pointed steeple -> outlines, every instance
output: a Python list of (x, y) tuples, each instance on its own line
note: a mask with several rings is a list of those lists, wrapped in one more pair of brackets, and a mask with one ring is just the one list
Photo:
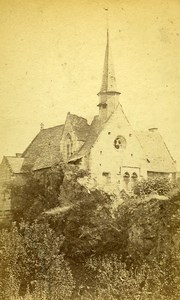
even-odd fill
[(107, 94), (120, 94), (117, 89), (116, 82), (115, 74), (112, 59), (111, 52), (109, 42), (109, 31), (107, 27), (107, 41), (105, 54), (103, 71), (102, 82), (101, 88), (99, 93), (98, 94), (98, 95)]
[(99, 94), (98, 92), (99, 100), (99, 105), (98, 103), (99, 109), (99, 115), (102, 122), (105, 122), (108, 118), (116, 109), (119, 103), (119, 100), (118, 100), (120, 92), (118, 92), (116, 84), (115, 72), (114, 71), (113, 65), (110, 48), (109, 41), (109, 31), (107, 28), (107, 41), (105, 55), (103, 71), (102, 82), (101, 88)]

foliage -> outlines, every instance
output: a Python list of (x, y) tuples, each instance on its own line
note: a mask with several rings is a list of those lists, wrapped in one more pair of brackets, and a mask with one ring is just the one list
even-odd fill
[(39, 291), (45, 292), (45, 287), (48, 282), (48, 289), (53, 291), (53, 294), (57, 293), (59, 296), (53, 299), (63, 299), (69, 296), (72, 292), (74, 287), (74, 283), (69, 265), (61, 253), (61, 249), (62, 239), (56, 237), (53, 230), (49, 226), (48, 224), (38, 224), (36, 222), (30, 225), (26, 224), (20, 224), (20, 228), (13, 224), (13, 226), (8, 230), (2, 230), (0, 238), (1, 243), (0, 247), (1, 251), (0, 261), (1, 269), (0, 283), (1, 287), (1, 299), (5, 300), (11, 299), (12, 295), (24, 294), (29, 286), (31, 292), (35, 294)]
[[(15, 207), (18, 208), (18, 213), (14, 214), (14, 218), (18, 221), (17, 226), (13, 224), (11, 228), (2, 230), (0, 238), (0, 251), (1, 272), (0, 283), (2, 288), (0, 297), (4, 300), (12, 299), (12, 293), (15, 297), (26, 294), (26, 300), (45, 299), (78, 299), (82, 300), (97, 299), (114, 300), (118, 299), (151, 300), (178, 300), (180, 296), (180, 258), (179, 254), (180, 244), (180, 190), (172, 191), (173, 185), (166, 179), (151, 179), (136, 184), (135, 190), (137, 197), (131, 197), (122, 191), (121, 196), (121, 204), (113, 210), (112, 198), (104, 192), (95, 189), (90, 191), (80, 184), (78, 179), (88, 175), (74, 166), (60, 164), (55, 166), (45, 174), (38, 178), (29, 175), (25, 184), (22, 188), (13, 186), (11, 190)], [(152, 191), (169, 197), (153, 197)], [(144, 197), (147, 193), (149, 197)], [(22, 217), (23, 222), (19, 222)]]
[[(80, 169), (76, 166), (67, 165), (63, 163), (55, 165), (50, 169), (39, 174), (35, 176), (31, 173), (26, 173), (26, 179), (24, 183), (20, 185), (16, 180), (7, 185), (7, 189), (11, 192), (11, 199), (13, 215), (13, 220), (17, 222), (21, 222), (23, 220), (32, 222), (36, 219), (45, 211), (51, 209), (55, 207), (63, 204), (66, 199), (65, 197), (62, 202), (64, 188), (66, 190), (66, 182), (73, 181), (71, 182), (76, 182), (78, 178), (83, 178), (88, 173)], [(71, 199), (75, 197), (75, 193), (71, 195)]]
[(111, 199), (106, 195), (98, 191), (94, 191), (90, 193), (84, 188), (77, 183), (77, 184), (71, 181), (65, 186), (63, 186), (63, 191), (60, 196), (65, 203), (69, 203), (70, 208), (67, 212), (56, 215), (44, 215), (44, 219), (50, 223), (52, 228), (59, 234), (63, 234), (64, 237), (63, 248), (64, 253), (71, 259), (75, 260), (84, 260), (88, 256), (96, 252), (101, 253), (104, 251), (104, 247), (106, 247), (106, 251), (111, 247), (109, 237), (113, 237), (114, 229), (112, 225), (114, 222), (110, 209)]
[(175, 187), (175, 183), (170, 181), (168, 178), (160, 177), (152, 177), (154, 178), (142, 179), (141, 181), (137, 181), (135, 185), (133, 190), (135, 195), (142, 197), (143, 196), (148, 195), (152, 193), (156, 193), (159, 195), (166, 195)]
[(24, 248), (23, 249), (22, 239), (18, 232), (18, 228), (13, 225), (11, 230), (2, 230), (0, 236), (0, 299), (4, 300), (9, 299), (12, 297), (17, 297), (19, 293), (21, 277), (21, 275), (25, 274), (23, 267), (19, 262), (19, 259), (25, 255)]
[(45, 173), (41, 174), (41, 176), (37, 178), (30, 173), (26, 175), (26, 180), (25, 184), (21, 185), (21, 186), (14, 181), (7, 187), (11, 192), (11, 197), (13, 216), (13, 220), (19, 222), (23, 220), (32, 221), (38, 217), (42, 212), (53, 207), (57, 206), (59, 203), (58, 199), (59, 193), (59, 187), (63, 179), (62, 169), (57, 167), (57, 168), (52, 169)]
[(82, 295), (82, 299), (99, 299), (114, 300), (118, 299), (129, 300), (129, 299), (136, 300), (140, 299), (144, 300), (165, 299), (162, 290), (162, 282), (165, 278), (164, 279), (164, 274), (157, 264), (150, 267), (145, 263), (138, 269), (127, 269), (126, 265), (122, 261), (117, 255), (112, 255), (110, 256), (105, 256), (102, 258), (93, 258), (88, 261), (87, 266), (89, 270), (92, 274), (95, 280), (95, 283), (92, 289), (87, 290), (87, 288), (83, 291)]

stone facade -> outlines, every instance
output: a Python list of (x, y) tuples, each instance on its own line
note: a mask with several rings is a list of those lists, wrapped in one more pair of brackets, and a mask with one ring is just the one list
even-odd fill
[[(118, 107), (106, 124), (97, 139), (91, 151), (90, 158), (90, 171), (92, 174), (92, 176), (96, 178), (98, 182), (106, 184), (118, 184), (120, 188), (128, 188), (127, 180), (131, 181), (133, 175), (137, 174), (137, 178), (146, 177), (147, 175), (146, 164), (146, 160), (143, 154), (143, 152), (135, 135), (129, 123), (124, 114), (120, 105)], [(114, 144), (117, 137), (121, 137), (125, 140), (125, 145), (121, 146), (117, 149)], [(125, 175), (129, 174), (129, 178), (125, 179)]]
[(76, 132), (73, 127), (72, 120), (70, 113), (68, 113), (67, 116), (63, 131), (62, 138), (60, 142), (60, 152), (62, 153), (62, 157), (64, 161), (68, 161), (68, 160), (72, 155), (73, 154), (77, 152), (83, 144), (83, 141), (78, 139)]
[(153, 128), (147, 131), (142, 132), (134, 131), (131, 126), (126, 116), (120, 103), (120, 93), (117, 88), (109, 42), (109, 34), (107, 31), (107, 39), (101, 88), (98, 94), (99, 100), (99, 114), (95, 116), (90, 126), (87, 122), (87, 120), (82, 117), (68, 113), (64, 124), (45, 129), (41, 125), (41, 130), (22, 154), (14, 157), (4, 157), (0, 167), (0, 211), (7, 212), (11, 210), (11, 201), (9, 195), (5, 192), (4, 185), (15, 178), (19, 180), (19, 184), (23, 184), (24, 178), (28, 172), (33, 172), (36, 177), (45, 179), (45, 174), (47, 170), (57, 163), (64, 162), (77, 165), (81, 168), (88, 171), (95, 183), (105, 188), (109, 187), (111, 191), (113, 187), (120, 190), (124, 189), (130, 191), (135, 182), (140, 179), (155, 176), (162, 176), (174, 179), (176, 175), (176, 165), (169, 151), (157, 129)]
[(72, 163), (79, 162), (80, 167), (86, 169), (96, 181), (99, 185), (118, 187), (120, 189), (130, 190), (137, 180), (151, 176), (164, 176), (174, 180), (176, 172), (175, 162), (172, 157), (163, 140), (156, 128), (152, 128), (145, 132), (138, 132), (133, 130), (120, 104), (119, 99), (120, 93), (117, 88), (109, 42), (109, 34), (107, 31), (107, 39), (101, 88), (98, 94), (99, 98), (99, 115), (95, 117), (91, 125), (87, 139), (78, 152), (73, 153), (68, 162)]
[(17, 156), (13, 157), (4, 157), (0, 166), (0, 221), (6, 219), (6, 220), (11, 218), (12, 205), (11, 201), (10, 192), (8, 188), (8, 184), (15, 182), (18, 185), (22, 185), (25, 183), (25, 179), (24, 174), (23, 174), (19, 172), (22, 165), (22, 159)]
[(11, 171), (6, 162), (5, 158), (4, 158), (1, 164), (0, 171), (0, 213), (2, 216), (5, 212), (5, 211), (7, 212), (11, 210), (11, 203), (9, 194), (6, 189), (6, 184), (12, 180), (13, 176), (12, 172)]

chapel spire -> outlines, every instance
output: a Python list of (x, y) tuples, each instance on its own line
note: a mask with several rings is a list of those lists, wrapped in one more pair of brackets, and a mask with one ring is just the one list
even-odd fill
[(118, 100), (120, 92), (118, 90), (116, 85), (116, 81), (114, 69), (112, 59), (110, 46), (109, 37), (109, 30), (107, 25), (107, 38), (105, 54), (103, 72), (101, 88), (99, 94), (98, 92), (99, 100), (99, 105), (98, 103), (99, 109), (99, 115), (101, 119), (103, 122), (114, 112), (117, 107), (119, 103), (119, 100)]
[(98, 94), (98, 95), (108, 93), (115, 93), (120, 94), (117, 89), (116, 82), (115, 74), (113, 64), (109, 42), (109, 30), (107, 27), (107, 40), (105, 54), (103, 71), (102, 82), (100, 91)]

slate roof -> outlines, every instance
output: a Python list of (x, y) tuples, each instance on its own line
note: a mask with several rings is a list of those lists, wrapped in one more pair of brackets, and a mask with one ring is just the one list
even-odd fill
[(86, 119), (82, 117), (72, 114), (69, 113), (68, 116), (69, 114), (70, 121), (73, 129), (76, 135), (78, 140), (80, 141), (84, 141), (86, 140), (88, 135), (89, 129), (90, 126), (88, 124)]
[(60, 125), (46, 129), (42, 129), (24, 152), (23, 154), (24, 160), (23, 168), (24, 170), (28, 170), (32, 168), (35, 170), (50, 167), (59, 157), (60, 159), (60, 142), (62, 135), (64, 125)]
[(52, 167), (55, 163), (57, 163), (62, 160), (60, 151), (59, 150), (57, 147), (47, 147), (47, 149), (46, 150), (42, 152), (41, 156), (39, 156), (35, 162), (33, 167), (32, 169), (33, 171), (37, 170), (44, 169)]
[(73, 154), (69, 160), (69, 162), (72, 161), (76, 160), (81, 158), (89, 153), (91, 148), (95, 142), (103, 127), (102, 122), (101, 124), (100, 120), (98, 116), (95, 116), (90, 126), (88, 136), (85, 142), (77, 153)]
[(22, 173), (23, 173), (22, 168), (23, 163), (24, 159), (25, 158), (22, 158), (14, 156), (5, 156), (5, 158), (11, 171), (13, 171), (11, 172), (15, 174)]
[(164, 141), (162, 137), (158, 131), (150, 132), (152, 131), (135, 131), (135, 133), (143, 149), (147, 159), (148, 165), (148, 171), (157, 172), (176, 172), (176, 168), (175, 163)]
[[(23, 170), (26, 171), (32, 169), (33, 171), (51, 167), (55, 163), (61, 161), (60, 144), (61, 139), (63, 133), (64, 125), (60, 125), (46, 129), (42, 129), (30, 144), (24, 152), (22, 156), (24, 157)], [(86, 119), (69, 113), (69, 116), (72, 127), (79, 141), (85, 141), (87, 138), (89, 130), (89, 126)]]
[[(38, 142), (36, 139), (36, 143), (40, 144), (41, 151), (38, 154), (37, 158), (34, 162), (34, 164), (32, 170), (38, 170), (48, 168), (52, 166), (54, 164), (60, 161), (62, 158), (60, 151), (60, 141), (62, 137), (64, 126), (65, 125), (61, 125), (59, 126), (54, 127), (46, 129), (45, 129), (40, 132), (41, 136), (39, 137), (38, 138)], [(89, 126), (86, 119), (69, 113), (68, 116), (69, 116), (72, 127), (79, 141), (85, 141), (87, 138), (89, 130)], [(42, 140), (43, 138), (43, 142), (42, 144)]]

